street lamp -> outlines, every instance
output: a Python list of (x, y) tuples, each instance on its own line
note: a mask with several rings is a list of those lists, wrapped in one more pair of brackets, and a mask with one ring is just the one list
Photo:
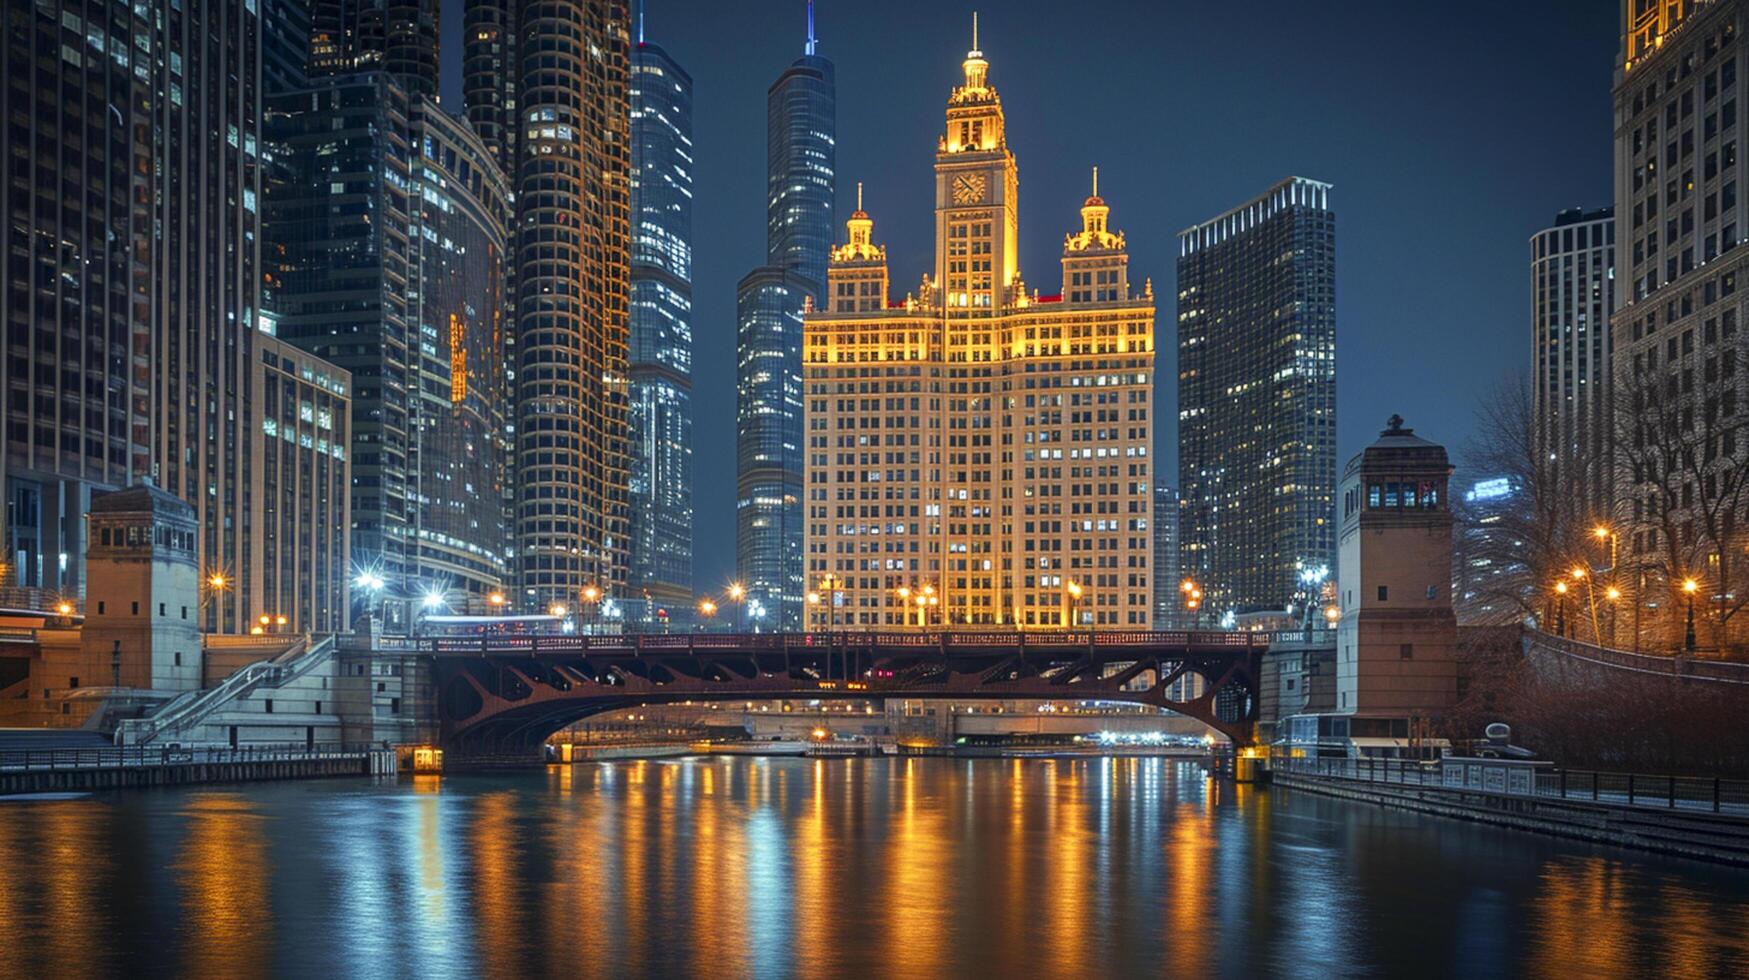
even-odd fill
[(1075, 627), (1075, 606), (1083, 591), (1082, 587), (1078, 582), (1070, 581), (1065, 587), (1065, 597), (1067, 608), (1067, 616), (1065, 622), (1065, 629), (1071, 629)]
[(744, 631), (744, 617), (746, 590), (740, 582), (732, 582), (727, 591), (728, 596), (736, 605), (736, 629), (738, 633)]
[(701, 600), (698, 606), (698, 610), (705, 621), (702, 627), (704, 629), (708, 629), (709, 623), (709, 619), (714, 616), (717, 609), (716, 603), (708, 598)]
[(1682, 587), (1687, 599), (1687, 608), (1685, 642), (1685, 651), (1691, 654), (1696, 650), (1696, 637), (1694, 615), (1694, 596), (1698, 589), (1698, 584), (1696, 580), (1688, 577), (1683, 583)]
[(1622, 596), (1621, 589), (1611, 585), (1606, 592), (1606, 597), (1610, 603), (1610, 621), (1611, 627), (1609, 636), (1611, 648), (1616, 646), (1616, 627), (1620, 600)]
[(74, 610), (72, 603), (63, 600), (57, 604), (57, 611), (60, 616), (71, 616)]
[(488, 604), (493, 607), (496, 614), (501, 614), (506, 603), (506, 597), (500, 592), (493, 592), (488, 595), (487, 600)]
[(1191, 629), (1197, 629), (1200, 624), (1200, 615), (1197, 610), (1201, 607), (1202, 593), (1200, 588), (1194, 579), (1186, 577), (1180, 584), (1180, 591), (1184, 598), (1185, 606), (1191, 616)]
[(600, 616), (600, 608), (599, 603), (602, 593), (599, 587), (593, 583), (584, 587), (580, 592), (589, 614), (589, 624), (592, 631), (599, 622)]
[(911, 591), (908, 586), (900, 586), (894, 590), (899, 600), (899, 625), (904, 626), (908, 617)]
[(1564, 621), (1566, 596), (1568, 589), (1567, 583), (1563, 580), (1555, 582), (1555, 590), (1559, 597), (1559, 602), (1557, 620), (1557, 636), (1565, 637), (1565, 626)]

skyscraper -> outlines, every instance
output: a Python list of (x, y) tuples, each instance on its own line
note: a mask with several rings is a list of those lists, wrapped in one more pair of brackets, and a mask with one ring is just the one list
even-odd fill
[(1745, 412), (1749, 412), (1749, 334), (1743, 327), (1749, 312), (1749, 257), (1742, 190), (1749, 187), (1749, 153), (1745, 153), (1743, 108), (1749, 105), (1749, 24), (1740, 0), (1682, 0), (1657, 4), (1638, 1), (1624, 5), (1622, 60), (1615, 73), (1615, 209), (1622, 264), (1611, 322), (1616, 429), (1612, 447), (1621, 570), (1610, 572), (1637, 611), (1623, 620), (1645, 630), (1648, 643), (1688, 642), (1683, 606), (1692, 601), (1699, 644), (1742, 642), (1745, 617), (1728, 615), (1741, 607), (1749, 579), (1749, 523), (1741, 518), (1749, 509), (1749, 439), (1744, 436)]
[(833, 63), (817, 54), (811, 2), (808, 7), (808, 36), (803, 57), (792, 63), (768, 90), (768, 243), (766, 264), (745, 276), (737, 286), (737, 574), (752, 600), (761, 602), (788, 629), (800, 625), (803, 593), (802, 444), (802, 311), (809, 304), (823, 309), (827, 259), (831, 249), (835, 190), (835, 79)]
[(605, 596), (623, 595), (626, 578), (628, 507), (626, 400), (630, 232), (629, 28), (624, 0), (483, 0), (470, 6), (464, 31), (467, 113), (489, 148), (508, 161), (516, 209), (508, 277), (513, 282), (515, 322), (506, 342), (514, 345), (515, 448), (513, 454), (515, 559), (520, 602), (525, 608), (577, 607), (591, 585)]
[(409, 558), (422, 590), (443, 595), (453, 607), (474, 606), (509, 583), (509, 519), (507, 481), (509, 393), (505, 364), (504, 275), (510, 188), (496, 158), (465, 120), (446, 112), (430, 97), (414, 99), (410, 115), (412, 252), (413, 276), (408, 320), (415, 336), (410, 346), (415, 371), (410, 469), (416, 482), (410, 502)]
[(309, 0), (311, 45), (310, 64), (312, 75), (383, 69), (393, 75), (412, 96), (438, 97), (441, 0)]
[(1157, 478), (1154, 486), (1153, 521), (1153, 567), (1154, 607), (1153, 624), (1156, 629), (1166, 629), (1189, 624), (1184, 603), (1186, 597), (1180, 592), (1179, 560), (1179, 496), (1177, 490)]
[(1076, 230), (1064, 235), (1059, 294), (1045, 297), (1027, 289), (1018, 269), (1018, 169), (1007, 139), (1004, 111), (974, 32), (962, 80), (950, 93), (935, 156), (935, 270), (918, 294), (890, 299), (886, 249), (873, 241), (873, 220), (859, 202), (827, 270), (827, 305), (807, 314), (805, 336), (808, 607), (809, 628), (981, 624), (1023, 627), (1145, 628), (1151, 623), (1153, 303), (1151, 285), (1132, 291), (1125, 236), (1109, 228), (1110, 206), (1099, 196), (1097, 169)]
[(1329, 184), (1291, 176), (1253, 199), (1180, 234), (1178, 330), (1182, 573), (1199, 581), (1211, 615), (1285, 608), (1298, 594), (1300, 567), (1335, 566), (1336, 398), (1335, 217), (1329, 206)]
[(410, 193), (412, 142), (407, 94), (389, 74), (377, 71), (311, 79), (311, 87), (270, 95), (266, 139), (276, 171), (268, 190), (265, 230), (268, 247), (267, 303), (278, 337), (350, 372), (356, 416), (352, 421), (351, 564), (378, 574), (395, 587), (381, 609), (390, 628), (405, 629), (410, 611), (402, 585), (415, 573), (409, 558), (415, 476), (411, 468), (415, 385), (410, 305), (417, 295)]
[(1540, 457), (1558, 462), (1571, 461), (1585, 468), (1569, 485), (1582, 489), (1599, 509), (1608, 500), (1607, 446), (1612, 355), (1608, 323), (1614, 308), (1615, 222), (1612, 208), (1586, 212), (1574, 208), (1559, 213), (1553, 226), (1531, 236), (1533, 324), (1533, 396), (1536, 448)]
[(692, 79), (661, 47), (643, 40), (641, 35), (632, 51), (630, 80), (633, 238), (632, 242), (628, 411), (631, 434), (630, 484), (631, 520), (627, 616), (634, 621), (651, 622), (657, 609), (666, 608), (674, 615), (690, 608), (692, 593), (692, 307), (691, 274), (693, 156), (692, 152)]
[(134, 37), (162, 43), (149, 7), (49, 3), (8, 6), (0, 49), (0, 106), (10, 128), (0, 159), (0, 184), (7, 188), (3, 295), (4, 365), (0, 365), (0, 407), (5, 423), (0, 479), (5, 496), (0, 586), (41, 590), (7, 601), (20, 604), (83, 591), (84, 519), (93, 491), (113, 490), (151, 472), (154, 318), (151, 300), (155, 255), (140, 244), (152, 240), (153, 147), (134, 136), (155, 122), (147, 102), (135, 97), (147, 87), (133, 71), (150, 72), (150, 52), (133, 53)]

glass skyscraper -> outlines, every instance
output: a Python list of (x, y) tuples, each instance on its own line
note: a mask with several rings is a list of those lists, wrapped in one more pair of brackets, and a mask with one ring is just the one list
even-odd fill
[(1327, 184), (1291, 176), (1250, 201), (1181, 233), (1178, 278), (1180, 533), (1181, 573), (1198, 581), (1209, 617), (1282, 608), (1298, 600), (1300, 568), (1336, 567), (1333, 502), (1336, 482), (1335, 223)]
[(444, 593), (451, 608), (491, 608), (484, 598), (506, 586), (508, 573), (507, 414), (510, 410), (505, 366), (504, 269), (509, 186), (496, 158), (465, 121), (444, 111), (430, 98), (415, 99), (410, 116), (414, 279), (408, 319), (413, 326), (412, 361), (416, 366), (411, 469), (417, 481), (410, 504), (412, 527), (408, 552), (421, 588)]
[(691, 264), (693, 174), (691, 77), (660, 47), (640, 39), (632, 49), (630, 70), (632, 235), (628, 410), (632, 446), (629, 463), (631, 519), (626, 616), (630, 622), (652, 626), (660, 609), (672, 617), (685, 617), (692, 598), (692, 480), (690, 447), (692, 428), (692, 309)]
[(835, 197), (835, 84), (833, 63), (817, 55), (809, 6), (809, 35), (804, 56), (791, 64), (768, 90), (768, 250), (766, 263), (739, 282), (737, 301), (737, 576), (750, 595), (774, 614), (777, 626), (799, 629), (804, 591), (801, 336), (804, 305), (824, 309), (825, 272), (832, 244)]

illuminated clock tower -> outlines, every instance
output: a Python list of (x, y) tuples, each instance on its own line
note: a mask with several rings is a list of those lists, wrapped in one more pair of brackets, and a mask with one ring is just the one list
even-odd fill
[(994, 312), (1012, 301), (1011, 290), (1018, 278), (1017, 243), (1017, 168), (1005, 138), (1003, 110), (996, 89), (988, 83), (988, 65), (978, 47), (976, 17), (974, 13), (972, 48), (963, 63), (966, 84), (954, 88), (947, 103), (945, 131), (939, 141), (936, 162), (936, 301), (952, 315), (955, 310)]

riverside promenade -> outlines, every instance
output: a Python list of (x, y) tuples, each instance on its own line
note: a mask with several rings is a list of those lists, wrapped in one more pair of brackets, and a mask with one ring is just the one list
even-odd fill
[(1278, 786), (1435, 815), (1742, 866), (1749, 866), (1749, 780), (1558, 770), (1546, 764), (1494, 759), (1452, 757), (1425, 764), (1409, 760), (1277, 759), (1272, 764), (1272, 782)]

